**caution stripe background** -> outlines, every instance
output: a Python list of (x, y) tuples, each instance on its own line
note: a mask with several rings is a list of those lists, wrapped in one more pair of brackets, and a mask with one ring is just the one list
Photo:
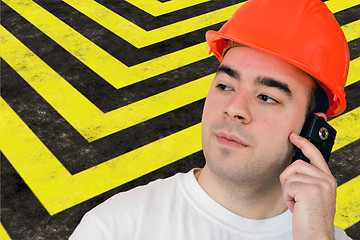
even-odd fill
[[(3, 0), (1, 4), (1, 97), (0, 101), (1, 121), (0, 127), (1, 165), (1, 220), (0, 233), (1, 239), (67, 239), (85, 212), (114, 194), (149, 182), (158, 178), (168, 177), (179, 171), (185, 171), (204, 164), (200, 141), (200, 123), (202, 107), (206, 93), (218, 64), (214, 56), (210, 56), (203, 36), (208, 29), (217, 29), (243, 3), (239, 1), (176, 0), (158, 1), (53, 0)], [(360, 142), (360, 8), (358, 1), (330, 0), (326, 3), (341, 25), (349, 43), (351, 59), (349, 78), (346, 88), (348, 105), (344, 114), (329, 121), (339, 132), (329, 165), (339, 184), (336, 223), (355, 239), (360, 239), (360, 195), (358, 191), (360, 184), (359, 170)]]

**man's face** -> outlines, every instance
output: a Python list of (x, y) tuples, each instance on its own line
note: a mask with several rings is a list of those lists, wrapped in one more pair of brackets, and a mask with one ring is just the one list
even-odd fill
[(212, 172), (218, 176), (234, 182), (250, 183), (261, 182), (268, 185), (272, 181), (278, 181), (279, 174), (283, 171), (290, 162), (293, 151), (293, 147), (288, 139), (291, 132), (300, 132), (305, 119), (309, 95), (315, 85), (312, 79), (302, 71), (290, 64), (275, 57), (248, 47), (234, 47), (229, 50), (225, 56), (213, 81), (205, 103), (202, 120), (202, 143), (207, 165)]

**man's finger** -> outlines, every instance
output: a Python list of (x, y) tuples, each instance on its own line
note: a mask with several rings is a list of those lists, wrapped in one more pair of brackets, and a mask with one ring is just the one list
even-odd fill
[(300, 161), (296, 161), (289, 166), (281, 173), (280, 178), (281, 184), (284, 185), (289, 178), (297, 175), (301, 175), (312, 176), (310, 177), (321, 179), (329, 182), (333, 182), (333, 176), (326, 173), (321, 170), (315, 166), (299, 160)]
[(324, 172), (329, 175), (331, 175), (331, 172), (328, 166), (321, 153), (311, 142), (304, 138), (293, 132), (293, 133), (290, 134), (289, 139), (294, 145), (300, 149), (303, 153), (310, 161), (310, 163)]

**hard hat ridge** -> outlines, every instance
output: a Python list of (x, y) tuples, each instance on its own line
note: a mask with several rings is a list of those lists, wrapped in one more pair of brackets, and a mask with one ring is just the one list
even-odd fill
[(229, 40), (269, 53), (294, 65), (307, 73), (317, 80), (320, 86), (324, 89), (327, 94), (329, 102), (329, 109), (326, 115), (331, 116), (340, 114), (346, 107), (345, 95), (344, 89), (349, 67), (349, 52), (346, 39), (339, 25), (335, 20), (334, 16), (324, 3), (319, 0), (249, 0), (240, 7), (227, 22), (223, 25), (219, 31), (207, 31), (206, 38), (211, 51), (221, 62), (223, 51), (227, 46)]

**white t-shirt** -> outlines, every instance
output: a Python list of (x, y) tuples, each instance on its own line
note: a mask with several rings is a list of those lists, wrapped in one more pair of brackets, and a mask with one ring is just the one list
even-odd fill
[[(141, 186), (124, 193), (119, 193), (96, 207), (86, 214), (70, 238), (72, 240), (84, 240), (141, 239), (169, 239), (174, 240), (179, 239), (184, 240), (197, 239), (219, 239), (223, 240), (232, 239), (240, 239), (273, 240), (292, 239), (292, 215), (289, 210), (272, 218), (261, 220), (248, 219), (235, 214), (213, 200), (200, 186), (194, 177), (194, 169), (187, 173), (179, 173), (172, 177), (155, 181), (145, 186)], [(335, 227), (335, 240), (349, 239), (343, 230)]]

